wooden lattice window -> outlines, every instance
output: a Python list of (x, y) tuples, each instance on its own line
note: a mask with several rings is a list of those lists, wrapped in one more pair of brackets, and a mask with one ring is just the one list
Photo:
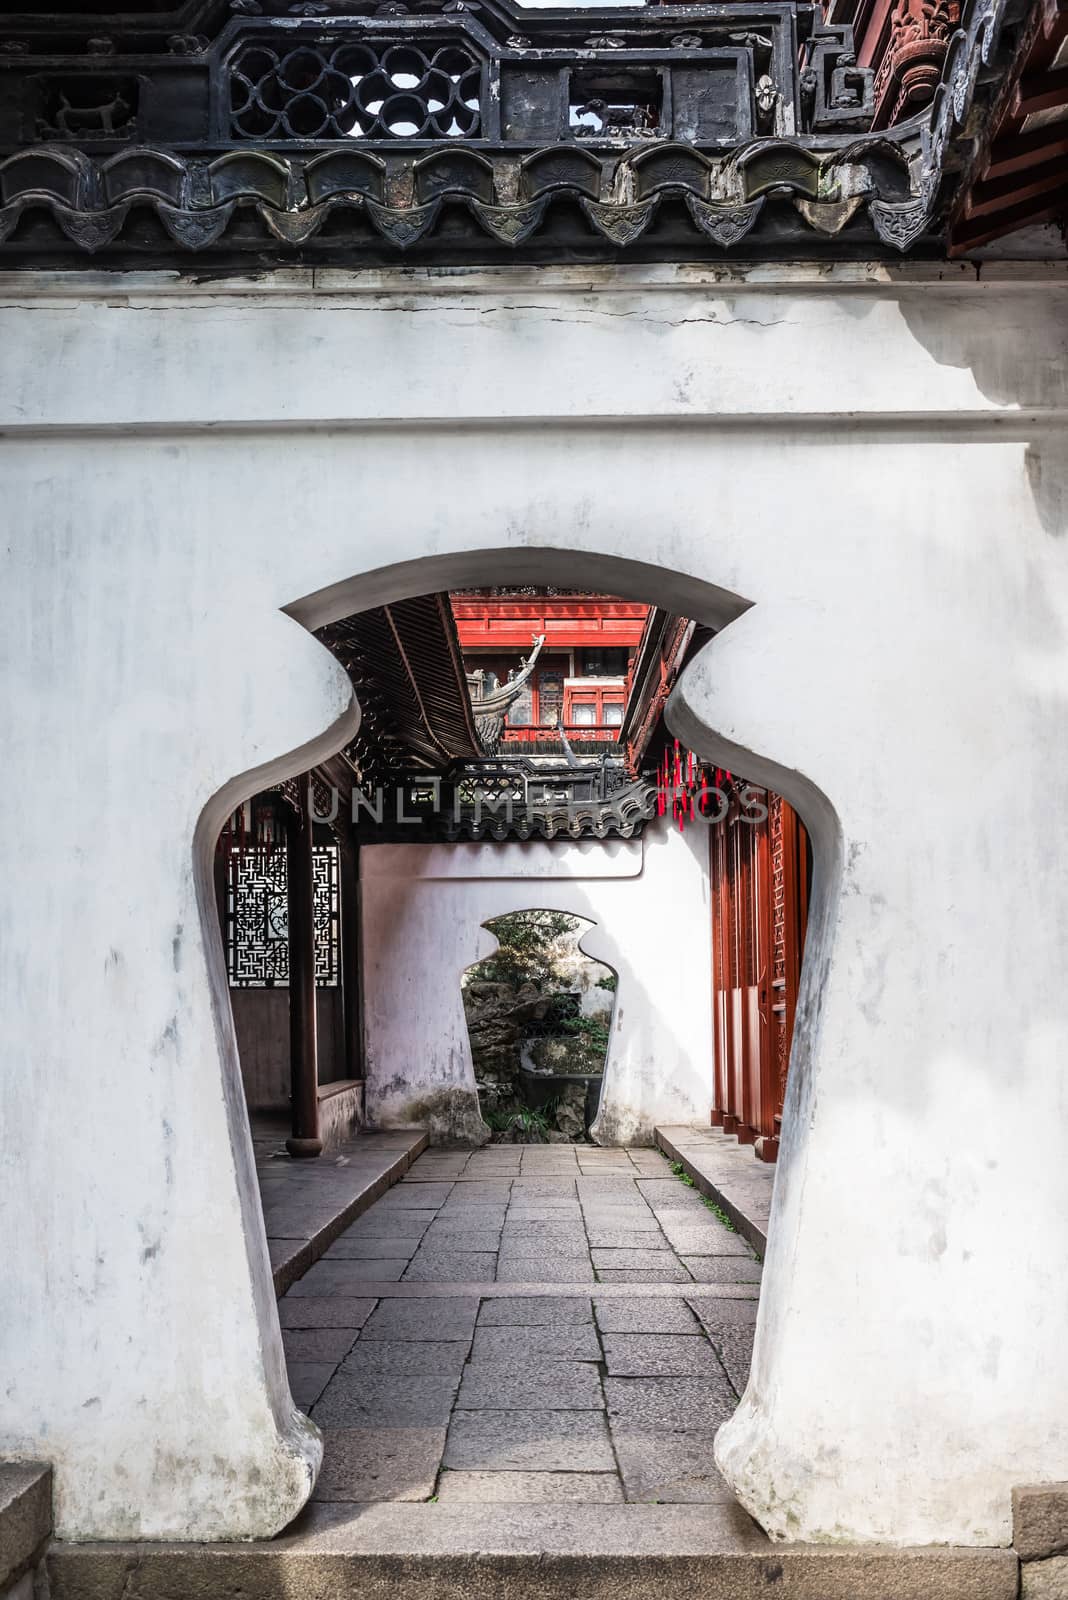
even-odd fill
[[(225, 927), (228, 974), (231, 987), (288, 987), (289, 973), (287, 860), (284, 846), (232, 848), (228, 854)], [(339, 982), (340, 906), (338, 855), (337, 846), (316, 846), (313, 852), (314, 896), (315, 974), (317, 987), (335, 987)]]

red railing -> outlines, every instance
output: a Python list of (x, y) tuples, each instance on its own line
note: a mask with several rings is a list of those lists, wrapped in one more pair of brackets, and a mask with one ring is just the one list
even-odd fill
[[(563, 755), (563, 749), (559, 739), (560, 725), (537, 725), (513, 726), (505, 725), (500, 742), (514, 744), (556, 744)], [(570, 743), (618, 743), (620, 727), (612, 725), (589, 725), (563, 724), (563, 730)]]

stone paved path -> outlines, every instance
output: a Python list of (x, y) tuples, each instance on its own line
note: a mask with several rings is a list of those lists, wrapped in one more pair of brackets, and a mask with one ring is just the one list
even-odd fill
[(437, 1499), (443, 1503), (723, 1502), (732, 1498), (712, 1463), (712, 1437), (734, 1408), (747, 1378), (761, 1267), (745, 1240), (726, 1229), (657, 1152), (554, 1146), (492, 1146), (476, 1153), (430, 1150), (416, 1161), (405, 1178), (357, 1220), (287, 1293), (279, 1307), (294, 1397), (323, 1428), (327, 1451), (314, 1498), (328, 1503)]

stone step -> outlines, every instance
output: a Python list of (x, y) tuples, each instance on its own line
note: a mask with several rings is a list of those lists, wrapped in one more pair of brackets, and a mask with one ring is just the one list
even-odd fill
[(2, 1461), (0, 1465), (0, 1596), (33, 1594), (33, 1570), (42, 1554), (52, 1530), (52, 1470), (48, 1464), (29, 1461)]
[(762, 1258), (766, 1255), (768, 1222), (776, 1168), (758, 1161), (749, 1146), (742, 1146), (720, 1130), (700, 1125), (656, 1126), (654, 1133), (656, 1146), (671, 1161), (680, 1164), (699, 1192), (715, 1203)]
[(351, 1600), (656, 1600), (670, 1596), (692, 1596), (696, 1600), (976, 1600), (1016, 1600), (1019, 1564), (1013, 1550), (775, 1545), (734, 1505), (467, 1505), (378, 1503), (312, 1506), (290, 1532), (269, 1543), (199, 1546), (156, 1543), (53, 1545), (48, 1560), (51, 1600)]

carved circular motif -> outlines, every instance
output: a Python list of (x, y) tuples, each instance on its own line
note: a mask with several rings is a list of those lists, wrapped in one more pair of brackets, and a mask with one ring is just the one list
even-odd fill
[(230, 68), (230, 110), (233, 133), (242, 138), (316, 140), (341, 138), (434, 140), (477, 135), (480, 126), (481, 66), (467, 48), (458, 44), (418, 48), (409, 43), (301, 45), (286, 54), (259, 43), (245, 47)]

